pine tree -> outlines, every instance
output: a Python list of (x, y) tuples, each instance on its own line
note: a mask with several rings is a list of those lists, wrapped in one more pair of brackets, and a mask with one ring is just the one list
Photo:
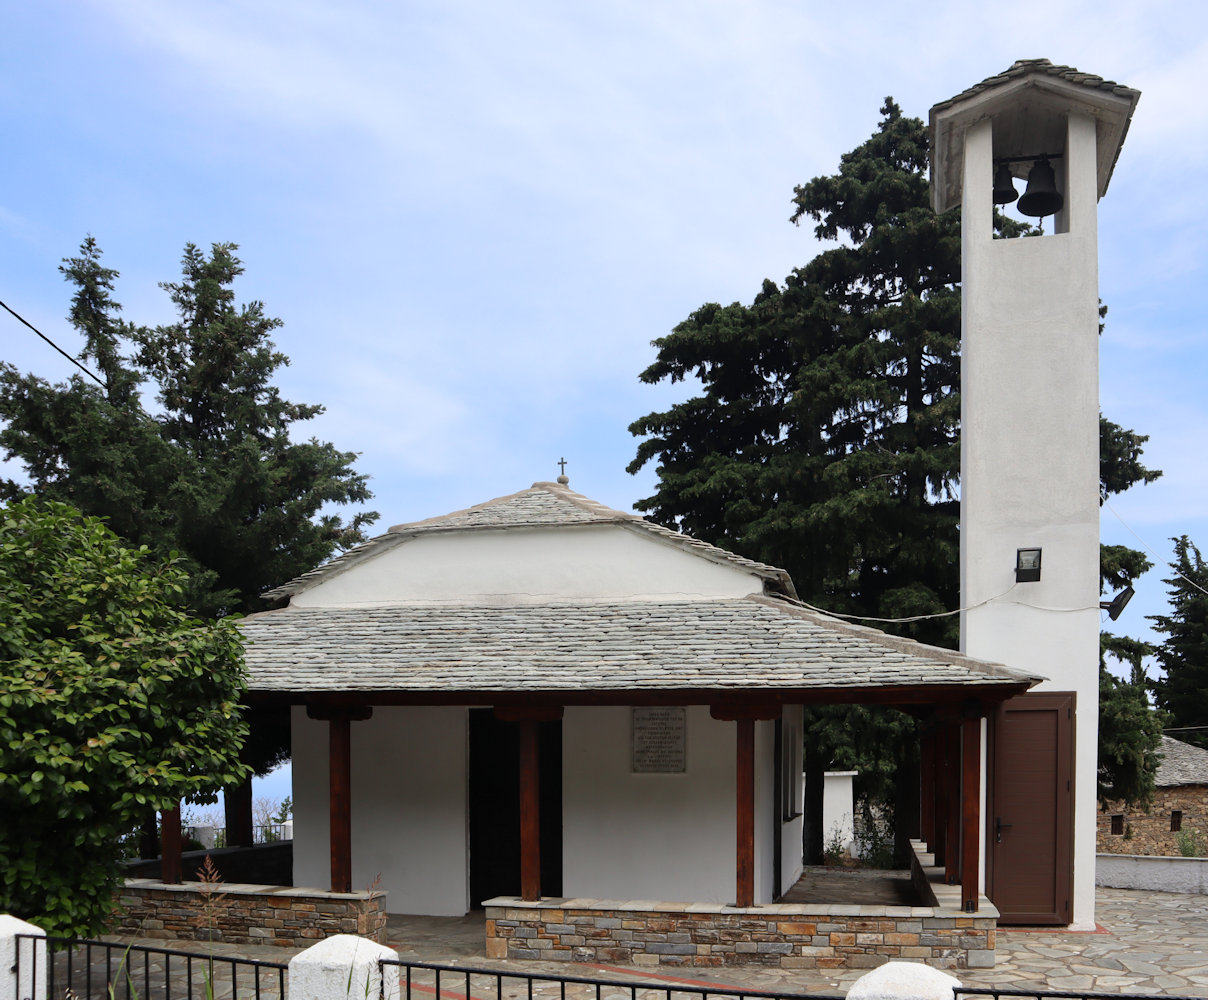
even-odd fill
[(1208, 748), (1208, 569), (1197, 547), (1184, 535), (1173, 539), (1175, 559), (1170, 565), (1174, 575), (1165, 581), (1169, 588), (1170, 614), (1150, 616), (1156, 630), (1165, 636), (1156, 650), (1156, 659), (1166, 675), (1151, 683), (1158, 706), (1169, 712), (1181, 740)]
[[(1143, 661), (1156, 650), (1149, 643), (1104, 632), (1101, 636), (1098, 745), (1098, 775), (1097, 796), (1101, 803), (1118, 802), (1147, 809), (1152, 800), (1165, 714), (1150, 706), (1148, 687)], [(1130, 666), (1129, 680), (1117, 677), (1107, 669), (1106, 660), (1108, 654)]]
[[(750, 307), (706, 305), (656, 344), (659, 358), (640, 377), (648, 383), (696, 376), (704, 394), (635, 422), (629, 429), (642, 440), (630, 472), (658, 458), (658, 492), (635, 505), (660, 522), (789, 570), (803, 599), (835, 611), (891, 617), (933, 613), (955, 607), (959, 453), (959, 217), (933, 213), (926, 193), (927, 133), (921, 121), (904, 117), (893, 100), (886, 101), (877, 133), (842, 160), (838, 176), (818, 178), (796, 189), (794, 223), (809, 215), (820, 238), (840, 243), (792, 273), (781, 288), (768, 280)], [(956, 622), (942, 619), (902, 629), (920, 638), (955, 644)]]
[[(55, 386), (6, 364), (0, 365), (0, 447), (23, 464), (28, 482), (3, 484), (7, 496), (27, 491), (74, 504), (88, 514), (103, 517), (117, 534), (164, 556), (177, 551), (189, 573), (188, 607), (204, 618), (264, 608), (258, 594), (322, 562), (337, 548), (353, 545), (376, 513), (357, 513), (349, 524), (322, 512), (328, 505), (359, 504), (370, 499), (365, 476), (353, 470), (354, 454), (315, 440), (293, 441), (294, 426), (322, 413), (322, 407), (288, 402), (271, 380), (286, 360), (268, 337), (282, 322), (266, 315), (259, 301), (237, 306), (232, 285), (243, 269), (232, 244), (214, 244), (209, 256), (190, 244), (184, 252), (180, 282), (162, 284), (178, 310), (177, 323), (150, 328), (122, 321), (112, 294), (119, 273), (102, 265), (100, 248), (90, 236), (60, 270), (75, 287), (69, 319), (84, 338), (83, 359), (96, 363), (104, 388), (78, 376)], [(141, 399), (153, 390), (159, 409), (153, 416), (144, 411)]]

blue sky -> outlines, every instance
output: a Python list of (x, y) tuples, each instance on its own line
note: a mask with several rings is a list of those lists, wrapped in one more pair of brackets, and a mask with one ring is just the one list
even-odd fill
[[(247, 271), (237, 291), (286, 321), (276, 340), (293, 363), (279, 378), (287, 397), (328, 407), (305, 431), (360, 453), (384, 526), (439, 514), (555, 477), (564, 455), (573, 488), (623, 510), (653, 491), (653, 469), (630, 477), (630, 421), (683, 396), (683, 387), (642, 386), (636, 375), (654, 359), (650, 343), (706, 301), (750, 301), (765, 277), (779, 280), (819, 250), (809, 230), (788, 224), (793, 186), (835, 169), (840, 156), (872, 133), (886, 94), (914, 116), (1020, 58), (1046, 57), (1141, 89), (1142, 98), (1100, 214), (1102, 297), (1111, 309), (1101, 351), (1101, 406), (1109, 418), (1151, 436), (1145, 457), (1165, 478), (1114, 500), (1103, 518), (1103, 540), (1138, 545), (1129, 527), (1165, 562), (1175, 533), (1208, 545), (1204, 451), (1208, 349), (1201, 328), (1208, 216), (1208, 6), (1193, 3), (1021, 2), (1003, 5), (785, 2), (403, 2), (44, 0), (5, 9), (5, 71), (0, 77), (5, 149), (0, 186), (0, 298), (70, 351), (80, 343), (65, 321), (69, 292), (56, 267), (91, 232), (121, 276), (117, 294), (131, 320), (170, 321), (170, 304), (156, 282), (175, 279), (184, 243), (238, 242)], [(0, 317), (0, 357), (54, 380), (68, 376), (70, 366), (15, 321)], [(1136, 635), (1166, 601), (1160, 572), (1150, 571), (1118, 628)]]

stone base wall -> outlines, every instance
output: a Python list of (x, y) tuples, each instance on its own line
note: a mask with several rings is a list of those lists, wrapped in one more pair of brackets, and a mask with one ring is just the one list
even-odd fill
[(117, 897), (118, 909), (109, 928), (113, 933), (171, 940), (210, 940), (236, 944), (255, 944), (305, 948), (318, 940), (341, 933), (356, 934), (381, 943), (384, 939), (386, 920), (386, 892), (331, 893), (319, 889), (222, 883), (211, 889), (203, 882), (189, 882), (173, 885), (149, 879), (129, 879)]
[(651, 966), (693, 966), (768, 965), (787, 969), (874, 968), (892, 959), (921, 961), (939, 968), (993, 967), (997, 912), (990, 916), (948, 913), (929, 907), (852, 905), (812, 906), (773, 904), (749, 908), (710, 906), (704, 904), (626, 903), (591, 900), (546, 900), (534, 904), (503, 897), (486, 903), (486, 944), (488, 957), (595, 963), (623, 962)]
[[(1172, 810), (1182, 812), (1182, 831), (1196, 831), (1204, 842), (1208, 843), (1208, 784), (1161, 787), (1156, 789), (1150, 809), (1127, 808), (1121, 803), (1115, 802), (1102, 806), (1097, 816), (1097, 852), (1128, 855), (1179, 856), (1178, 834), (1170, 830)], [(1122, 815), (1124, 828), (1120, 834), (1112, 834), (1112, 815)]]

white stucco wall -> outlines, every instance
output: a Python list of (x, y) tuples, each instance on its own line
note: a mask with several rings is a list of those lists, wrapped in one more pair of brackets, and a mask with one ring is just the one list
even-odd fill
[[(376, 707), (370, 720), (351, 724), (353, 887), (366, 887), (380, 873), (389, 912), (460, 916), (468, 910), (467, 827), (467, 758), (466, 709), (459, 707)], [(327, 888), (330, 884), (327, 723), (308, 719), (304, 708), (293, 708), (294, 885)]]
[[(787, 891), (803, 874), (803, 833), (804, 815), (800, 814), (783, 822), (781, 836), (781, 892)], [(803, 706), (785, 706), (783, 716), (786, 734), (790, 733), (796, 744), (796, 752), (789, 755), (788, 773), (786, 780), (797, 782), (802, 809), (804, 804), (804, 775), (802, 769)]]
[[(1069, 120), (1062, 187), (1068, 200), (1054, 236), (1000, 241), (991, 239), (992, 122), (972, 126), (966, 134), (963, 225), (961, 590), (963, 607), (962, 649), (969, 654), (1036, 672), (1051, 679), (1038, 689), (1077, 692), (1074, 841), (1074, 925), (1094, 924), (1095, 800), (1098, 676), (1098, 283), (1094, 122), (1075, 114)], [(1041, 581), (1014, 584), (1016, 549), (1037, 546), (1043, 549)]]
[(299, 608), (454, 602), (525, 601), (596, 599), (644, 599), (661, 596), (699, 596), (740, 597), (763, 591), (761, 578), (739, 567), (717, 563), (646, 534), (613, 524), (505, 531), (445, 532), (414, 537), (295, 596), (291, 603)]
[(854, 833), (854, 797), (853, 780), (859, 771), (827, 771), (824, 776), (823, 801), (823, 848), (829, 848), (833, 840), (837, 838), (844, 849), (857, 856)]
[[(635, 774), (631, 772), (631, 709), (624, 707), (567, 707), (563, 723), (563, 895), (613, 899), (644, 899), (733, 903), (735, 894), (735, 723), (713, 721), (706, 706), (691, 706), (686, 713), (687, 769), (683, 774)], [(757, 853), (757, 871), (763, 873)]]

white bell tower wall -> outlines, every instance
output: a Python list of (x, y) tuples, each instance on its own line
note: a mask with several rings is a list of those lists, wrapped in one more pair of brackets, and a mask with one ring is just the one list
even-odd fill
[[(962, 382), (961, 573), (963, 652), (1042, 674), (1051, 679), (1036, 690), (1071, 690), (1077, 693), (1074, 825), (1074, 926), (1093, 926), (1096, 799), (1099, 601), (1098, 324), (1096, 125), (1092, 116), (1071, 111), (1066, 118), (1065, 147), (1055, 165), (1066, 203), (1049, 236), (993, 239), (994, 120), (988, 117), (965, 130), (962, 193)], [(1015, 583), (1016, 549), (1042, 548), (1041, 580)]]

